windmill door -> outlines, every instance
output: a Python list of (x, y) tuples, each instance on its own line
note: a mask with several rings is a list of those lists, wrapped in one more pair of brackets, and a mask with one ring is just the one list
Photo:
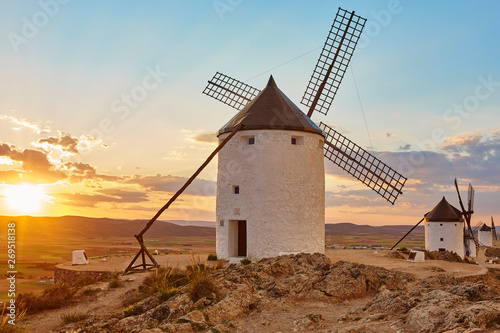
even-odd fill
[(246, 257), (247, 255), (247, 230), (246, 221), (244, 220), (239, 220), (238, 223), (238, 245), (237, 249), (239, 258), (240, 257)]

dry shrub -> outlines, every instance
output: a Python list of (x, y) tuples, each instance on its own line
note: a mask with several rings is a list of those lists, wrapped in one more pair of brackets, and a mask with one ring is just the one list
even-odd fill
[(22, 311), (21, 310), (19, 314), (16, 313), (16, 318), (15, 325), (13, 325), (8, 322), (11, 318), (7, 316), (7, 303), (4, 303), (2, 310), (0, 314), (0, 333), (22, 333), (27, 332), (23, 325), (19, 324), (19, 321), (23, 319), (26, 315), (26, 311)]
[(125, 308), (137, 303), (141, 301), (147, 297), (147, 295), (138, 291), (133, 291), (135, 292), (128, 293), (126, 294), (124, 300), (123, 298), (122, 304)]
[(88, 275), (87, 275), (78, 280), (76, 284), (74, 285), (77, 287), (82, 287), (93, 284), (96, 282), (96, 278), (92, 276)]
[(88, 318), (88, 314), (84, 313), (76, 312), (72, 312), (74, 313), (69, 313), (61, 316), (61, 324), (64, 326), (71, 323), (75, 323), (86, 319)]
[(188, 279), (186, 274), (184, 271), (177, 267), (162, 266), (162, 267), (157, 268), (147, 276), (139, 289), (142, 292), (148, 295), (152, 295), (159, 292), (160, 301), (164, 301), (176, 294), (179, 287), (188, 284)]
[(188, 290), (188, 294), (192, 301), (195, 302), (205, 297), (210, 298), (214, 295), (216, 299), (220, 298), (220, 290), (217, 284), (214, 280), (207, 276), (202, 276), (191, 281), (191, 283)]
[(36, 295), (32, 293), (20, 294), (17, 300), (19, 305), (19, 309), (24, 310), (29, 314), (37, 313), (38, 312), (49, 309), (54, 309), (59, 308), (69, 303), (73, 297), (76, 292), (64, 284), (56, 284), (46, 289), (40, 294)]
[(112, 289), (117, 288), (122, 286), (122, 285), (119, 279), (117, 278), (113, 278), (115, 279), (110, 280), (108, 284), (108, 287)]
[(186, 273), (190, 283), (188, 290), (188, 294), (192, 301), (195, 302), (202, 298), (206, 297), (209, 298), (215, 295), (215, 298), (218, 299), (220, 295), (220, 290), (215, 280), (210, 278), (210, 274), (217, 269), (217, 265), (210, 267), (200, 262), (200, 258), (199, 255), (196, 256), (192, 255), (190, 257), (191, 265), (186, 267)]

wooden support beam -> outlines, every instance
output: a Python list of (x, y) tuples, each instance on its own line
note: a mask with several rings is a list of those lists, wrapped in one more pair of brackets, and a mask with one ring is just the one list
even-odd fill
[[(194, 180), (216, 155), (238, 131), (243, 130), (243, 126), (240, 122), (233, 130), (218, 146), (198, 169), (174, 195), (155, 215), (147, 224), (141, 232), (134, 236), (138, 241), (141, 248), (134, 258), (125, 270), (124, 273), (125, 274), (133, 270), (138, 270), (137, 268), (142, 266), (142, 270), (158, 267), (159, 265), (147, 249), (144, 243), (143, 236), (149, 229), (152, 225), (161, 215), (183, 192)], [(134, 264), (141, 255), (142, 264), (134, 265)], [(146, 264), (146, 255), (151, 260), (152, 264)]]

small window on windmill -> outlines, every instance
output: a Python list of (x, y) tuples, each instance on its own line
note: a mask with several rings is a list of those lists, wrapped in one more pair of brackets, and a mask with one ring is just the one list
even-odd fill
[(219, 226), (223, 227), (224, 225), (224, 220), (220, 220), (219, 225)]
[(240, 189), (239, 186), (235, 185), (233, 187), (233, 192), (234, 194), (238, 194), (240, 193)]
[(441, 226), (443, 226), (442, 222), (440, 225)]
[(243, 145), (254, 145), (255, 143), (255, 136), (241, 136), (240, 138), (242, 146)]
[(291, 144), (294, 145), (303, 145), (304, 143), (304, 137), (300, 136), (292, 136), (291, 139)]
[(322, 150), (324, 143), (324, 141), (323, 140), (319, 140), (318, 143), (318, 148), (321, 148)]
[(440, 238), (440, 241), (444, 241), (444, 238)]

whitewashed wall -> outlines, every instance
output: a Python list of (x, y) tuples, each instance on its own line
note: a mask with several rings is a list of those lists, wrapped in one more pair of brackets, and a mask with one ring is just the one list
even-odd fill
[(493, 242), (492, 233), (491, 231), (478, 231), (478, 238), (480, 246), (492, 246)]
[(427, 251), (437, 251), (441, 248), (457, 253), (462, 259), (464, 256), (463, 222), (425, 222), (425, 246)]
[[(224, 258), (235, 256), (234, 230), (230, 230), (230, 220), (247, 220), (247, 257), (252, 258), (276, 257), (281, 252), (289, 252), (324, 253), (325, 214), (323, 144), (324, 139), (321, 135), (308, 132), (277, 130), (249, 130), (238, 132), (218, 154), (218, 180), (216, 213), (217, 219), (217, 257)], [(234, 194), (232, 188), (236, 185), (240, 187), (240, 194)], [(248, 137), (255, 137), (255, 144), (248, 145)], [(297, 145), (290, 144), (292, 136), (297, 138)], [(229, 134), (224, 134), (219, 137), (220, 142)]]

